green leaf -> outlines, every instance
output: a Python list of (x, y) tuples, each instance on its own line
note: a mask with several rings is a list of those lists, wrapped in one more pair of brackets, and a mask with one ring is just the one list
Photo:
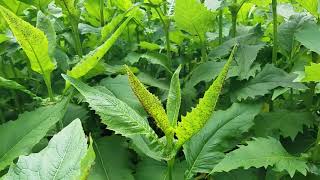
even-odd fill
[(96, 162), (93, 167), (87, 180), (122, 180), (120, 179), (127, 180), (133, 180), (132, 171), (130, 168), (130, 154), (126, 146), (126, 139), (122, 137), (118, 136), (110, 136), (99, 139), (94, 142), (94, 149), (97, 155)]
[(148, 91), (140, 81), (133, 73), (129, 68), (130, 67), (126, 66), (127, 73), (131, 88), (143, 106), (144, 108), (155, 121), (157, 125), (165, 134), (167, 136), (171, 135), (173, 133), (173, 129), (170, 125), (167, 114), (166, 113), (164, 109), (160, 100), (154, 95)]
[(278, 42), (279, 40), (279, 48), (282, 54), (283, 54), (288, 58), (293, 58), (291, 57), (295, 52), (296, 46), (300, 45), (299, 44), (295, 39), (295, 35), (299, 30), (303, 28), (308, 24), (314, 23), (313, 22), (312, 17), (301, 14), (297, 14), (290, 17), (289, 20), (281, 24), (278, 29), (279, 37)]
[(212, 12), (211, 12), (202, 4), (196, 0), (176, 0), (174, 19), (178, 28), (184, 30), (193, 35), (197, 35), (201, 38), (200, 39), (204, 40), (205, 33), (213, 26), (213, 20), (214, 18)]
[(139, 100), (135, 95), (130, 86), (127, 76), (123, 75), (118, 75), (117, 77), (113, 78), (106, 78), (102, 80), (101, 79), (100, 85), (107, 88), (109, 90), (113, 93), (113, 95), (130, 106), (135, 110), (141, 115), (146, 118), (147, 114), (144, 109)]
[(310, 25), (305, 28), (304, 28), (297, 33), (296, 32), (295, 36), (297, 40), (298, 41), (307, 48), (316, 53), (320, 54), (320, 31), (318, 27), (319, 26), (312, 25)]
[(238, 66), (239, 74), (239, 78), (240, 80), (249, 79), (251, 75), (250, 76), (250, 71), (257, 56), (259, 51), (264, 47), (264, 44), (259, 44), (257, 45), (240, 45), (235, 56), (235, 61), (237, 62)]
[(111, 36), (111, 37), (100, 46), (94, 50), (90, 52), (84, 57), (82, 59), (77, 65), (72, 68), (72, 70), (67, 72), (68, 75), (74, 78), (78, 78), (82, 77), (87, 74), (90, 70), (94, 68), (97, 64), (103, 57), (108, 51), (120, 36), (125, 29), (126, 31), (127, 24), (129, 23), (133, 16), (131, 16), (127, 18)]
[(113, 20), (112, 21), (105, 25), (101, 30), (101, 40), (103, 41), (107, 39), (108, 37), (116, 28), (125, 18), (126, 17), (125, 14), (120, 14), (115, 17), (111, 19)]
[(245, 170), (241, 169), (237, 169), (229, 172), (223, 172), (214, 174), (213, 178), (215, 179), (213, 180), (232, 180), (261, 180), (260, 175), (259, 169), (251, 169)]
[(23, 86), (14, 81), (6, 79), (0, 76), (0, 87), (6, 88), (8, 89), (19, 90), (27, 94), (28, 94), (33, 97), (36, 97), (36, 95), (28, 90)]
[(245, 169), (252, 167), (257, 167), (255, 168), (273, 166), (277, 172), (286, 171), (290, 174), (291, 178), (295, 174), (296, 170), (306, 176), (308, 168), (306, 161), (301, 157), (297, 157), (290, 154), (284, 149), (279, 141), (273, 138), (269, 137), (270, 138), (255, 138), (251, 141), (247, 141), (247, 145), (240, 145), (239, 148), (227, 154), (225, 158), (218, 164), (215, 167), (211, 172), (212, 173), (225, 171), (225, 172), (242, 167)]
[(319, 4), (318, 0), (297, 0), (297, 2), (309, 12), (314, 16), (317, 17), (319, 16), (318, 9), (318, 2)]
[(48, 41), (44, 33), (27, 22), (26, 22), (18, 17), (13, 13), (0, 5), (0, 13), (5, 20), (8, 24), (14, 35), (24, 51), (29, 58), (32, 70), (41, 74), (46, 77), (50, 77), (50, 73), (56, 68), (55, 63), (49, 56)]
[(132, 1), (130, 0), (113, 0), (112, 3), (113, 3), (119, 8), (124, 11), (126, 11), (130, 9), (133, 5)]
[(37, 179), (55, 180), (56, 179), (74, 179), (80, 175), (81, 161), (86, 154), (87, 150), (87, 141), (79, 119), (73, 120), (73, 122), (63, 129), (50, 140), (48, 146), (44, 149), (38, 153), (31, 154), (28, 156), (20, 156), (17, 164), (11, 166), (8, 173), (5, 177), (5, 180), (28, 179), (28, 178)]
[(0, 170), (4, 169), (7, 166), (12, 163), (12, 161), (20, 155), (24, 155), (31, 152), (33, 146), (37, 144), (46, 134), (49, 129), (60, 120), (63, 118), (68, 101), (67, 99), (66, 99), (57, 104), (39, 108), (35, 110), (30, 112), (26, 112), (20, 115), (17, 120), (8, 122), (0, 126), (0, 137), (4, 139), (2, 139), (2, 144), (0, 147)]
[(102, 92), (97, 89), (88, 86), (80, 81), (70, 77), (63, 75), (66, 80), (70, 81), (73, 86), (84, 96), (89, 105), (101, 118), (104, 124), (108, 125), (108, 129), (115, 131), (116, 134), (120, 134), (126, 137), (137, 137), (137, 135), (141, 135), (143, 139), (146, 143), (149, 148), (161, 154), (163, 149), (164, 149), (164, 145), (149, 125), (147, 120), (142, 117), (134, 110), (129, 106), (120, 100), (108, 94)]
[(56, 34), (53, 23), (50, 20), (46, 15), (41, 12), (43, 11), (39, 11), (37, 15), (37, 23), (36, 27), (45, 33), (46, 36), (48, 40), (48, 51), (50, 56), (52, 57), (56, 46)]
[(216, 79), (205, 93), (203, 97), (199, 101), (198, 105), (189, 113), (181, 117), (181, 122), (179, 122), (177, 127), (175, 130), (177, 138), (178, 136), (177, 147), (181, 146), (200, 130), (206, 123), (211, 116), (214, 111), (217, 102), (225, 79), (227, 75), (230, 66), (233, 60), (233, 57), (236, 50), (237, 44), (233, 49), (229, 58), (227, 62), (217, 78)]
[(81, 172), (80, 179), (83, 180), (87, 180), (91, 169), (92, 167), (95, 163), (96, 155), (93, 146), (93, 140), (90, 136), (90, 143), (86, 154), (81, 161)]
[(320, 82), (320, 64), (311, 63), (311, 65), (309, 66), (305, 66), (305, 76), (303, 80), (303, 82), (312, 82), (310, 81), (316, 82)]
[[(147, 159), (145, 158), (137, 164), (135, 178), (137, 180), (165, 180), (169, 179), (167, 176), (167, 165), (163, 162), (156, 161), (149, 158)], [(181, 180), (184, 179), (184, 172), (186, 168), (186, 164), (184, 160), (183, 162), (176, 161), (174, 165), (173, 172), (173, 179), (177, 180)]]
[(265, 137), (268, 136), (272, 136), (276, 132), (280, 133), (281, 136), (286, 137), (290, 137), (293, 141), (299, 132), (303, 132), (303, 126), (306, 126), (310, 128), (313, 124), (314, 120), (314, 118), (311, 112), (290, 111), (286, 110), (279, 110), (281, 111), (274, 112), (262, 113), (256, 120), (254, 128), (255, 132), (256, 135)]
[(300, 90), (306, 90), (307, 88), (306, 86), (301, 83), (294, 82), (292, 81), (296, 78), (296, 74), (289, 74), (284, 71), (281, 69), (275, 67), (271, 64), (267, 64), (260, 73), (258, 73), (256, 77), (250, 80), (239, 87), (235, 90), (232, 94), (233, 97), (239, 99), (237, 100), (246, 99), (249, 97), (253, 98), (257, 96), (262, 96), (271, 92), (269, 91), (278, 87), (287, 87)]
[(200, 132), (194, 136), (183, 146), (185, 155), (188, 165), (188, 169), (186, 175), (187, 178), (192, 178), (192, 176), (198, 173), (209, 173), (214, 167), (224, 156), (224, 152), (231, 150), (235, 146), (235, 142), (240, 140), (242, 134), (248, 131), (254, 124), (254, 119), (257, 114), (261, 111), (262, 106), (258, 104), (239, 104), (235, 103), (228, 109), (224, 111), (216, 111), (214, 114)]
[(181, 66), (180, 65), (174, 73), (171, 79), (170, 87), (167, 99), (167, 103), (166, 108), (169, 121), (172, 127), (175, 127), (177, 123), (181, 102), (181, 93), (180, 84), (179, 75), (181, 68)]
[(47, 8), (47, 7), (51, 1), (54, 1), (52, 0), (17, 0), (23, 2), (27, 4), (32, 5), (38, 8), (39, 9), (43, 10), (43, 9)]

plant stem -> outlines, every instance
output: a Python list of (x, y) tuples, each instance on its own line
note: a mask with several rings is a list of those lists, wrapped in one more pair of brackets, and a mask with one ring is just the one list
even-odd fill
[(236, 31), (237, 17), (237, 13), (236, 12), (232, 12), (232, 24), (231, 31), (231, 35), (234, 39), (236, 36)]
[(223, 35), (223, 11), (222, 7), (219, 11), (219, 45), (221, 45), (223, 40), (222, 41)]
[(104, 0), (100, 0), (100, 19), (101, 27), (105, 26), (104, 25), (104, 20), (105, 22), (104, 17)]
[(272, 0), (272, 5), (273, 21), (273, 44), (272, 59), (272, 63), (276, 63), (277, 58), (278, 44), (278, 35), (277, 30), (278, 26), (277, 21), (277, 0)]
[(51, 85), (51, 75), (52, 74), (48, 73), (43, 75), (45, 83), (47, 87), (48, 93), (48, 95), (51, 101), (54, 101), (53, 91)]
[(173, 170), (175, 159), (175, 157), (172, 158), (172, 159), (168, 161), (168, 178), (169, 180), (173, 180)]
[(82, 58), (83, 55), (81, 42), (80, 39), (80, 35), (78, 27), (78, 21), (74, 18), (71, 17), (70, 20), (71, 20), (71, 24), (74, 37), (76, 51), (80, 58)]

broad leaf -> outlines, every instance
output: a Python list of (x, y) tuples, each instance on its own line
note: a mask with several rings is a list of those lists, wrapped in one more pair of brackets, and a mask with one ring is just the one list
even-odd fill
[(90, 136), (90, 142), (86, 155), (82, 158), (81, 163), (81, 172), (80, 179), (83, 180), (87, 180), (92, 167), (95, 163), (96, 155), (93, 146), (93, 140)]
[(312, 82), (310, 81), (316, 82), (320, 82), (320, 64), (311, 63), (311, 65), (309, 66), (305, 66), (305, 76), (303, 80), (305, 82)]
[(198, 173), (209, 173), (220, 160), (224, 157), (223, 153), (233, 148), (238, 140), (244, 132), (247, 132), (254, 124), (254, 117), (259, 113), (261, 109), (261, 105), (256, 104), (233, 104), (230, 108), (224, 111), (216, 111), (201, 131), (193, 137), (184, 146), (184, 151), (188, 165), (188, 169), (186, 175), (187, 178), (192, 178), (192, 176)]
[(305, 175), (307, 174), (308, 167), (306, 161), (301, 157), (297, 157), (290, 154), (284, 149), (279, 141), (273, 138), (269, 137), (270, 138), (256, 138), (251, 141), (247, 141), (247, 145), (240, 145), (239, 148), (227, 154), (225, 158), (218, 164), (214, 168), (211, 173), (226, 171), (227, 172), (231, 170), (236, 169), (242, 167), (245, 169), (252, 167), (256, 167), (256, 168), (272, 166), (279, 172), (283, 171), (287, 171), (292, 178), (296, 171), (297, 171)]
[(27, 94), (28, 94), (33, 97), (36, 97), (36, 95), (25, 88), (25, 87), (14, 81), (6, 79), (0, 76), (0, 87), (9, 89), (18, 90), (19, 90)]
[(46, 36), (48, 40), (48, 51), (50, 56), (52, 56), (56, 46), (56, 34), (53, 23), (50, 20), (46, 15), (41, 12), (43, 11), (39, 11), (37, 15), (37, 23), (36, 27), (45, 33)]
[(297, 2), (309, 12), (314, 16), (317, 17), (319, 17), (318, 8), (319, 0), (297, 0)]
[(250, 78), (250, 71), (257, 56), (259, 51), (264, 47), (264, 44), (260, 44), (256, 45), (240, 45), (236, 54), (235, 55), (235, 61), (236, 61), (238, 65), (239, 75), (239, 79), (242, 80)]
[(156, 96), (149, 92), (136, 76), (133, 73), (129, 68), (127, 65), (126, 68), (130, 85), (133, 91), (143, 106), (144, 108), (155, 121), (157, 126), (164, 132), (166, 136), (173, 134), (173, 129), (170, 125), (167, 114), (166, 113), (160, 100)]
[(320, 54), (320, 31), (318, 27), (319, 26), (311, 25), (310, 25), (305, 28), (304, 28), (297, 33), (295, 35), (296, 39), (303, 45), (312, 51), (317, 53)]
[(172, 127), (175, 127), (177, 123), (179, 113), (181, 102), (181, 95), (180, 82), (179, 75), (181, 68), (181, 66), (180, 65), (174, 73), (171, 79), (170, 87), (167, 99), (166, 111), (168, 116), (169, 121)]
[(237, 44), (233, 49), (228, 60), (219, 75), (209, 88), (205, 93), (203, 97), (199, 101), (198, 105), (194, 108), (193, 108), (191, 112), (186, 114), (186, 116), (181, 116), (181, 122), (179, 122), (177, 127), (175, 130), (177, 138), (178, 136), (177, 147), (179, 148), (202, 128), (206, 123), (211, 116), (214, 111), (217, 102), (222, 89), (223, 84), (227, 75), (229, 68), (233, 60), (233, 57), (237, 47)]
[(249, 97), (255, 98), (257, 96), (262, 96), (271, 92), (269, 91), (278, 87), (287, 87), (300, 90), (306, 90), (307, 88), (306, 86), (301, 83), (294, 82), (292, 81), (296, 78), (296, 74), (289, 74), (284, 71), (281, 69), (275, 67), (271, 64), (267, 64), (260, 73), (258, 73), (256, 77), (250, 80), (239, 87), (232, 93), (233, 97), (239, 99), (237, 100), (246, 99)]
[(161, 153), (164, 145), (149, 125), (147, 120), (142, 117), (134, 110), (129, 106), (120, 100), (111, 95), (107, 94), (89, 86), (85, 84), (80, 81), (64, 75), (63, 77), (67, 80), (84, 96), (89, 105), (101, 118), (104, 124), (108, 125), (108, 129), (115, 131), (116, 134), (120, 134), (126, 137), (136, 137), (141, 135), (143, 140), (147, 143), (147, 145), (150, 149), (155, 151)]
[(214, 18), (212, 12), (211, 12), (202, 4), (196, 0), (176, 0), (175, 11), (174, 17), (177, 27), (188, 32), (189, 33), (193, 35), (198, 35), (203, 41), (204, 39), (205, 33), (212, 27), (213, 23), (212, 23)]
[(79, 177), (81, 168), (81, 161), (86, 154), (87, 150), (87, 141), (79, 119), (73, 120), (73, 122), (63, 129), (50, 140), (48, 146), (44, 149), (38, 153), (31, 154), (27, 156), (20, 156), (17, 164), (11, 166), (8, 173), (5, 177), (5, 180), (28, 179), (40, 180), (42, 179), (51, 180), (62, 179), (66, 180), (71, 179), (76, 179), (76, 177)]
[(98, 140), (94, 142), (94, 149), (97, 155), (96, 162), (93, 167), (87, 180), (119, 180), (123, 179), (128, 180), (133, 180), (132, 171), (130, 168), (130, 154), (126, 146), (126, 139), (122, 137), (118, 136), (108, 136), (110, 137), (105, 137)]
[(39, 108), (35, 110), (30, 112), (26, 112), (20, 115), (17, 120), (8, 122), (0, 126), (0, 136), (2, 139), (2, 144), (0, 147), (0, 170), (4, 169), (4, 168), (12, 163), (12, 161), (20, 155), (24, 155), (31, 152), (33, 146), (37, 144), (46, 134), (49, 129), (60, 120), (63, 118), (68, 100), (66, 99), (57, 104)]
[(55, 63), (49, 56), (48, 41), (44, 33), (27, 22), (26, 22), (18, 17), (13, 13), (0, 5), (0, 13), (5, 20), (8, 24), (14, 35), (17, 40), (28, 57), (29, 58), (32, 70), (41, 74), (46, 78), (50, 78), (50, 74), (55, 68)]
[(47, 8), (47, 7), (51, 1), (54, 1), (52, 0), (18, 0), (27, 4), (28, 4), (32, 5), (38, 8), (39, 9), (43, 9)]
[(314, 122), (314, 118), (311, 112), (306, 112), (292, 111), (284, 110), (280, 110), (282, 111), (263, 113), (256, 120), (254, 128), (255, 132), (256, 135), (265, 137), (274, 135), (277, 131), (281, 136), (286, 137), (290, 137), (293, 141), (299, 132), (303, 132), (303, 126), (306, 126), (310, 128), (313, 124)]

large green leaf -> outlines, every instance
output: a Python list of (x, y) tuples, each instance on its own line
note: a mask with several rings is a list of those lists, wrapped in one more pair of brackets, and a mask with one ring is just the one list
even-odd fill
[(320, 82), (320, 64), (311, 63), (311, 65), (309, 66), (305, 66), (305, 76), (303, 80), (305, 82), (312, 82), (310, 81), (316, 82)]
[(318, 6), (319, 0), (297, 0), (298, 3), (313, 15), (313, 16), (318, 17), (319, 17), (318, 8)]
[(31, 154), (27, 156), (20, 156), (17, 164), (11, 166), (7, 175), (5, 176), (5, 180), (27, 179), (40, 180), (53, 180), (62, 179), (64, 180), (75, 179), (80, 176), (81, 161), (86, 154), (87, 150), (87, 141), (79, 119), (73, 120), (73, 122), (63, 129), (50, 140), (48, 146), (38, 153)]
[(311, 127), (312, 126), (314, 122), (314, 118), (311, 112), (281, 110), (274, 112), (262, 113), (256, 120), (254, 128), (256, 135), (265, 137), (268, 136), (275, 135), (275, 133), (279, 133), (281, 136), (285, 137), (289, 137), (293, 140), (294, 140), (298, 133), (303, 131), (303, 126)]
[(218, 164), (214, 168), (211, 173), (226, 171), (227, 172), (231, 170), (236, 169), (242, 167), (246, 169), (252, 167), (256, 167), (256, 168), (272, 166), (279, 172), (283, 171), (287, 171), (292, 178), (296, 171), (297, 171), (305, 175), (307, 174), (308, 167), (306, 161), (301, 157), (297, 157), (290, 154), (284, 149), (279, 141), (273, 138), (269, 137), (270, 138), (256, 138), (251, 141), (247, 141), (247, 145), (240, 145), (239, 148), (227, 154), (225, 158)]
[(302, 29), (297, 33), (295, 35), (296, 39), (303, 45), (312, 51), (317, 53), (320, 54), (320, 31), (318, 26), (312, 25), (310, 25)]
[(260, 73), (258, 73), (256, 77), (243, 84), (235, 90), (234, 90), (232, 96), (240, 100), (243, 99), (248, 99), (246, 98), (251, 97), (253, 98), (257, 96), (262, 96), (271, 92), (269, 91), (278, 87), (286, 87), (300, 90), (304, 90), (308, 88), (307, 87), (301, 83), (294, 82), (292, 81), (296, 78), (296, 74), (289, 74), (284, 71), (281, 69), (275, 67), (271, 64), (267, 64)]
[(176, 0), (175, 11), (174, 17), (177, 27), (188, 32), (189, 33), (193, 35), (198, 35), (203, 40), (205, 33), (212, 27), (213, 23), (212, 23), (214, 18), (212, 12), (211, 12), (202, 4), (196, 0)]
[(6, 88), (8, 89), (19, 90), (25, 93), (30, 95), (31, 96), (36, 97), (36, 95), (25, 88), (25, 87), (14, 81), (6, 79), (0, 76), (0, 87)]
[(50, 78), (50, 74), (55, 68), (55, 63), (49, 56), (48, 45), (48, 41), (44, 33), (27, 22), (21, 19), (13, 13), (4, 7), (0, 6), (0, 13), (5, 20), (8, 24), (14, 35), (24, 51), (29, 58), (32, 70), (41, 74), (45, 76), (45, 78)]
[(254, 117), (259, 113), (261, 109), (261, 105), (256, 104), (233, 104), (230, 108), (224, 111), (216, 111), (201, 131), (193, 137), (184, 146), (184, 151), (188, 165), (188, 169), (186, 175), (187, 178), (192, 178), (193, 175), (199, 173), (209, 173), (219, 161), (223, 158), (224, 154), (223, 153), (233, 148), (235, 144), (239, 138), (243, 133), (248, 131), (254, 124)]
[(113, 96), (100, 91), (85, 84), (80, 81), (70, 77), (64, 75), (65, 79), (71, 82), (72, 85), (83, 95), (90, 106), (101, 118), (104, 124), (108, 125), (108, 129), (115, 130), (116, 134), (120, 134), (127, 137), (136, 137), (141, 135), (143, 140), (147, 143), (148, 147), (157, 152), (161, 154), (164, 145), (149, 125), (147, 120), (142, 117), (132, 108), (122, 101)]
[(98, 140), (94, 142), (94, 149), (97, 155), (96, 162), (93, 167), (89, 175), (88, 180), (119, 180), (123, 179), (128, 180), (133, 180), (132, 171), (130, 168), (130, 155), (128, 149), (126, 149), (126, 139), (122, 137), (118, 136), (108, 136), (110, 137), (105, 137)]
[(56, 34), (53, 23), (50, 20), (42, 11), (39, 11), (37, 15), (37, 22), (36, 27), (45, 33), (46, 36), (48, 40), (48, 51), (50, 56), (52, 56), (56, 46)]
[(68, 101), (69, 100), (65, 99), (57, 104), (39, 108), (33, 111), (21, 114), (17, 120), (8, 122), (0, 126), (0, 136), (2, 139), (2, 144), (0, 147), (0, 170), (4, 169), (7, 166), (16, 158), (20, 155), (24, 155), (31, 152), (32, 147), (38, 143), (46, 134), (49, 129), (57, 122), (63, 118)]
[(259, 51), (264, 47), (264, 44), (259, 44), (257, 45), (240, 45), (236, 54), (235, 55), (235, 59), (238, 65), (239, 75), (239, 79), (242, 80), (247, 79), (251, 76), (250, 71), (251, 67), (252, 68), (254, 61), (255, 61)]
[(82, 77), (87, 74), (90, 70), (94, 68), (97, 64), (103, 57), (108, 51), (120, 36), (124, 30), (126, 30), (127, 25), (130, 21), (132, 19), (133, 15), (132, 15), (127, 18), (111, 36), (111, 37), (100, 46), (94, 50), (90, 52), (84, 57), (82, 59), (77, 65), (72, 68), (72, 70), (68, 71), (68, 75), (74, 78), (78, 78)]
[(181, 95), (180, 82), (179, 75), (181, 68), (181, 66), (180, 65), (174, 73), (171, 79), (170, 87), (167, 99), (166, 111), (168, 116), (169, 121), (172, 127), (175, 127), (177, 122), (180, 108), (181, 102)]

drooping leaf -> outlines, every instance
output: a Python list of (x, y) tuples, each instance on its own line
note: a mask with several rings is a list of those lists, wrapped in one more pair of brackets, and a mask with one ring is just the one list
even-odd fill
[(297, 33), (295, 35), (296, 39), (303, 45), (312, 51), (317, 53), (320, 54), (320, 31), (318, 27), (318, 26), (313, 25), (309, 25), (301, 30)]
[(0, 6), (0, 13), (5, 20), (8, 24), (14, 35), (17, 40), (28, 57), (29, 58), (32, 70), (41, 74), (46, 78), (50, 78), (50, 73), (56, 68), (55, 63), (49, 56), (48, 41), (44, 33), (27, 22), (26, 22), (4, 7)]
[(167, 114), (166, 114), (165, 110), (162, 105), (161, 101), (156, 96), (149, 92), (139, 80), (132, 72), (129, 68), (129, 67), (126, 66), (129, 81), (132, 89), (135, 94), (145, 109), (149, 114), (155, 121), (158, 127), (167, 135), (168, 135), (172, 134), (173, 130), (173, 129), (170, 125)]
[(297, 157), (290, 154), (284, 149), (279, 141), (273, 138), (269, 137), (270, 138), (256, 138), (251, 141), (247, 141), (247, 145), (240, 145), (239, 148), (227, 154), (225, 158), (218, 164), (214, 168), (211, 173), (220, 172), (225, 171), (225, 172), (242, 167), (245, 169), (252, 167), (256, 167), (256, 168), (272, 166), (279, 172), (283, 171), (287, 171), (292, 178), (296, 171), (297, 171), (306, 176), (308, 168), (306, 161), (301, 157)]
[(239, 87), (233, 92), (232, 96), (240, 100), (243, 99), (248, 99), (246, 98), (251, 97), (253, 98), (257, 96), (262, 96), (271, 92), (269, 91), (278, 87), (287, 87), (300, 90), (306, 90), (307, 88), (306, 86), (301, 83), (294, 82), (292, 81), (296, 78), (296, 74), (289, 74), (284, 71), (281, 69), (275, 67), (271, 64), (267, 64), (260, 73), (258, 73), (256, 77), (250, 80)]
[(90, 52), (84, 57), (83, 57), (81, 61), (69, 71), (66, 73), (70, 76), (74, 78), (79, 78), (87, 74), (90, 70), (94, 68), (97, 64), (103, 57), (120, 36), (125, 29), (126, 31), (126, 27), (128, 23), (129, 23), (133, 16), (129, 16), (119, 27), (112, 35), (111, 37), (100, 46), (94, 50)]
[(177, 138), (178, 136), (177, 147), (181, 146), (200, 130), (206, 123), (211, 116), (214, 111), (217, 102), (225, 79), (227, 75), (230, 66), (237, 46), (235, 46), (232, 51), (230, 56), (227, 62), (217, 78), (216, 79), (205, 93), (203, 97), (199, 101), (198, 105), (189, 113), (181, 117), (181, 122), (179, 122), (177, 127), (175, 131)]
[(220, 160), (224, 157), (223, 153), (233, 148), (235, 144), (240, 138), (243, 133), (248, 131), (254, 124), (254, 118), (261, 110), (261, 105), (257, 104), (233, 104), (230, 108), (224, 111), (216, 111), (214, 114), (200, 132), (191, 138), (184, 146), (184, 151), (188, 165), (188, 168), (186, 174), (186, 178), (192, 178), (192, 176), (198, 173), (209, 173)]
[(303, 131), (303, 126), (311, 127), (313, 125), (314, 121), (314, 117), (313, 117), (312, 113), (308, 112), (290, 111), (286, 110), (280, 110), (282, 111), (263, 113), (257, 119), (255, 123), (254, 129), (256, 135), (265, 137), (274, 135), (274, 133), (278, 132), (281, 136), (285, 137), (289, 137), (293, 140), (294, 140), (298, 133)]
[(50, 140), (48, 146), (44, 149), (38, 153), (31, 154), (27, 156), (20, 156), (17, 164), (11, 166), (8, 173), (4, 179), (8, 180), (25, 179), (29, 179), (40, 180), (44, 179), (48, 180), (65, 179), (63, 180), (71, 179), (75, 179), (80, 176), (81, 165), (81, 161), (86, 154), (87, 150), (87, 141), (79, 119), (73, 120), (73, 122), (63, 129)]
[(125, 14), (120, 14), (118, 15), (112, 19), (112, 21), (105, 25), (101, 30), (101, 40), (106, 40), (108, 37), (114, 30), (125, 18), (126, 17)]
[(25, 155), (31, 152), (33, 146), (37, 144), (46, 134), (49, 129), (57, 122), (63, 118), (68, 100), (66, 99), (57, 104), (39, 108), (35, 110), (30, 112), (26, 112), (20, 115), (17, 120), (8, 122), (0, 126), (0, 135), (2, 139), (2, 144), (0, 147), (0, 170), (4, 169), (4, 168), (12, 163), (12, 161), (20, 155)]
[(28, 94), (33, 97), (36, 97), (36, 95), (30, 91), (25, 88), (25, 87), (14, 81), (7, 79), (4, 78), (0, 76), (0, 87), (9, 89), (18, 90), (19, 90), (27, 94)]
[(73, 86), (84, 96), (86, 100), (89, 104), (92, 109), (101, 117), (102, 123), (108, 125), (108, 129), (115, 131), (116, 134), (120, 134), (126, 137), (131, 137), (142, 136), (142, 138), (150, 149), (160, 153), (161, 155), (163, 148), (164, 150), (164, 145), (149, 125), (146, 119), (142, 117), (134, 110), (129, 106), (120, 100), (116, 98), (97, 89), (88, 86), (80, 81), (70, 77), (63, 75), (66, 80), (70, 81)]
[(239, 70), (239, 79), (242, 80), (250, 78), (250, 69), (252, 68), (253, 64), (256, 59), (258, 53), (264, 46), (264, 44), (259, 44), (257, 45), (245, 45), (239, 46), (239, 47), (236, 54), (235, 55), (235, 61), (237, 62)]
[(311, 65), (309, 66), (305, 66), (305, 76), (303, 80), (305, 82), (312, 82), (310, 81), (316, 82), (320, 82), (320, 64), (311, 63)]
[[(138, 180), (145, 180), (149, 179), (156, 180), (166, 180), (168, 179), (167, 174), (167, 166), (165, 163), (153, 160), (149, 158), (149, 159), (146, 158), (139, 162), (136, 169), (137, 173), (135, 175), (135, 179)], [(180, 180), (184, 179), (184, 172), (186, 168), (186, 164), (184, 160), (183, 162), (176, 161), (173, 170), (173, 179)]]
[(126, 139), (122, 137), (118, 136), (108, 136), (110, 137), (105, 137), (98, 140), (94, 142), (94, 149), (97, 155), (96, 162), (93, 167), (87, 180), (118, 180), (122, 179), (129, 180), (133, 180), (132, 171), (130, 168), (130, 155), (125, 143)]
[(202, 39), (203, 39), (205, 34), (212, 26), (213, 14), (202, 4), (196, 0), (176, 0), (175, 8), (174, 19), (178, 28), (184, 30), (193, 35), (198, 35)]
[(179, 113), (181, 102), (181, 93), (180, 84), (179, 75), (181, 68), (181, 66), (180, 65), (174, 73), (171, 79), (170, 87), (167, 99), (166, 111), (168, 116), (168, 119), (172, 127), (175, 127), (177, 123)]

